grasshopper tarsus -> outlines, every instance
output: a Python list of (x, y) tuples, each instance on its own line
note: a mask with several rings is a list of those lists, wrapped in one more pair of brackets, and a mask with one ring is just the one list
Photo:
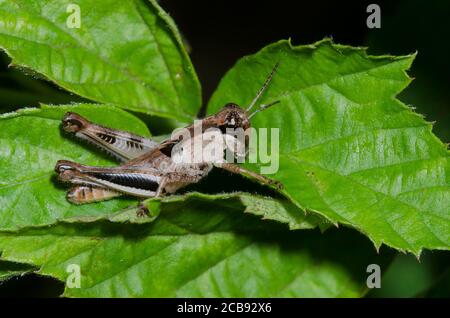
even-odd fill
[(148, 217), (150, 215), (150, 211), (148, 209), (145, 205), (141, 203), (138, 207), (137, 211), (136, 212), (137, 217)]
[(284, 185), (280, 182), (276, 180), (272, 180), (271, 185), (274, 185), (278, 190), (282, 190), (284, 189)]

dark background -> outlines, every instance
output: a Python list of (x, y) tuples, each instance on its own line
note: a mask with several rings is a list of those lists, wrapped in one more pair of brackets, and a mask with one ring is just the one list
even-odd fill
[[(418, 51), (418, 56), (409, 74), (417, 79), (400, 96), (401, 100), (413, 106), (430, 121), (437, 121), (433, 130), (445, 142), (450, 142), (450, 99), (449, 82), (450, 60), (450, 1), (431, 0), (387, 1), (253, 1), (221, 0), (207, 1), (164, 0), (159, 3), (175, 20), (189, 48), (192, 61), (197, 71), (202, 85), (205, 104), (224, 74), (241, 56), (254, 53), (266, 45), (281, 39), (291, 38), (294, 44), (308, 44), (326, 37), (332, 37), (336, 43), (358, 46), (368, 46), (370, 54), (407, 54)], [(435, 251), (424, 253), (419, 264), (413, 256), (399, 255), (385, 274), (381, 290), (371, 291), (368, 296), (396, 296), (400, 297), (423, 296), (450, 296), (450, 253)], [(0, 66), (0, 112), (20, 107), (38, 106), (38, 102), (66, 103), (77, 99), (50, 84), (25, 75), (18, 71), (7, 68), (8, 58), (2, 54)], [(28, 275), (24, 277), (12, 279), (0, 285), (0, 295), (58, 296), (64, 285), (51, 279)], [(369, 3), (377, 3), (381, 8), (381, 29), (368, 29), (366, 25), (367, 16), (366, 9)]]

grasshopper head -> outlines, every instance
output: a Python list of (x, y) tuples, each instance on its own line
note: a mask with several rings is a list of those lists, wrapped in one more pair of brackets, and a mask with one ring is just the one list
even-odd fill
[(220, 112), (215, 115), (217, 121), (217, 125), (223, 132), (226, 128), (235, 129), (242, 128), (244, 131), (250, 127), (250, 119), (259, 112), (260, 112), (280, 102), (276, 101), (268, 104), (259, 105), (256, 110), (250, 113), (250, 111), (256, 104), (268, 86), (271, 81), (273, 76), (277, 69), (279, 64), (277, 63), (274, 67), (262, 86), (259, 90), (247, 109), (243, 109), (234, 103), (230, 103), (226, 104)]
[(216, 115), (217, 125), (222, 131), (226, 131), (226, 129), (236, 129), (241, 128), (245, 131), (246, 129), (250, 127), (250, 123), (247, 112), (236, 104), (232, 103), (227, 103)]
[(251, 126), (250, 121), (251, 118), (258, 113), (280, 102), (276, 101), (271, 103), (262, 105), (258, 107), (255, 111), (249, 114), (248, 112), (240, 107), (236, 104), (232, 103), (227, 104), (215, 115), (217, 123), (217, 127), (223, 131), (224, 133), (226, 129), (237, 129), (242, 128), (244, 131)]

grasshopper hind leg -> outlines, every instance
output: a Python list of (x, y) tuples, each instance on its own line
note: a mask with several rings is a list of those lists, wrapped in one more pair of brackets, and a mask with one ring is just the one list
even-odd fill
[(103, 150), (110, 155), (123, 162), (136, 158), (157, 147), (159, 145), (155, 141), (127, 132), (106, 127), (93, 123), (76, 113), (69, 112), (65, 114), (62, 123), (63, 130), (74, 135), (78, 138), (96, 146)]
[[(94, 189), (101, 188), (114, 192), (145, 198), (154, 197), (161, 181), (161, 177), (158, 172), (149, 168), (141, 169), (134, 167), (130, 168), (122, 167), (95, 167), (82, 165), (77, 163), (65, 160), (60, 160), (55, 167), (59, 180), (79, 186), (88, 186)], [(87, 188), (81, 188), (72, 195), (78, 194), (81, 199), (83, 195), (82, 190)], [(113, 193), (102, 192), (105, 197), (111, 197)]]
[(67, 192), (67, 200), (70, 202), (78, 205), (83, 204), (97, 202), (105, 201), (117, 197), (122, 196), (122, 194), (118, 192), (109, 189), (98, 187), (86, 185), (82, 185), (78, 186), (75, 186)]
[[(122, 194), (118, 192), (109, 189), (98, 187), (80, 185), (82, 186), (75, 186), (68, 191), (67, 196), (67, 200), (72, 203), (78, 205), (84, 204), (105, 201), (117, 197), (122, 196)], [(142, 203), (137, 207), (136, 215), (139, 217), (145, 217), (149, 216), (150, 212), (148, 208)]]

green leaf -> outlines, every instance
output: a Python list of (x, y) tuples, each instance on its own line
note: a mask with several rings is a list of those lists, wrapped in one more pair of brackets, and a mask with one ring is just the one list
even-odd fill
[(414, 55), (397, 57), (387, 56), (372, 57), (367, 55), (365, 49), (332, 44), (331, 40), (324, 40), (313, 45), (293, 47), (289, 41), (281, 41), (265, 48), (256, 54), (242, 59), (227, 73), (209, 103), (210, 112), (216, 111), (227, 102), (233, 101), (243, 106), (248, 105), (276, 62), (280, 62), (280, 67), (268, 89), (264, 94), (261, 103), (267, 103), (280, 99), (280, 104), (255, 116), (253, 122), (255, 127), (280, 127), (279, 171), (271, 176), (285, 184), (284, 193), (299, 206), (311, 211), (315, 211), (332, 221), (352, 226), (364, 233), (373, 241), (377, 248), (383, 243), (401, 250), (410, 251), (418, 255), (423, 248), (434, 249), (450, 249), (450, 197), (448, 152), (446, 146), (431, 133), (431, 125), (394, 97), (409, 84), (410, 80), (405, 71), (411, 66)]
[(182, 121), (189, 121), (194, 117), (200, 106), (201, 100), (199, 83), (190, 61), (183, 48), (180, 37), (173, 22), (154, 0), (94, 1), (83, 0), (75, 2), (80, 7), (81, 28), (69, 28), (67, 22), (72, 11), (67, 12), (68, 5), (74, 2), (69, 0), (40, 1), (36, 0), (17, 1), (0, 0), (0, 44), (13, 59), (13, 64), (34, 70), (68, 90), (95, 101), (113, 104), (126, 109), (172, 118)]
[[(381, 283), (382, 288), (378, 289), (370, 290), (369, 297), (384, 298), (401, 298), (424, 297), (428, 297), (428, 292), (445, 282), (445, 274), (450, 272), (449, 264), (450, 256), (448, 252), (444, 251), (425, 251), (421, 256), (420, 261), (412, 255), (408, 254), (398, 254), (393, 260), (387, 269), (383, 273)], [(450, 285), (447, 284), (447, 295), (442, 297), (450, 297)]]
[[(426, 115), (427, 120), (436, 122), (433, 126), (433, 132), (444, 141), (450, 141), (450, 113), (448, 109), (448, 102), (450, 98), (450, 91), (448, 87), (448, 71), (450, 67), (450, 59), (441, 59), (441, 57), (450, 55), (450, 43), (440, 39), (450, 38), (450, 29), (447, 17), (450, 16), (450, 2), (446, 1), (435, 2), (431, 5), (419, 0), (401, 0), (397, 5), (399, 9), (395, 10), (390, 14), (383, 17), (383, 27), (375, 32), (370, 32), (367, 37), (366, 42), (373, 52), (405, 52), (405, 50), (418, 50), (419, 53), (413, 64), (412, 69), (415, 79), (407, 90), (401, 93), (400, 98), (408, 104), (412, 104), (417, 107), (417, 111)], [(420, 19), (420, 23), (411, 24), (410, 21), (418, 21)]]
[(91, 151), (83, 145), (61, 131), (60, 124), (64, 113), (68, 111), (74, 111), (96, 122), (114, 128), (127, 130), (145, 136), (149, 135), (147, 127), (133, 115), (114, 107), (88, 104), (64, 106), (43, 106), (39, 109), (34, 108), (21, 110), (17, 112), (1, 115), (0, 120), (0, 184), (0, 229), (15, 229), (26, 226), (49, 224), (59, 219), (73, 216), (92, 215), (101, 215), (113, 211), (117, 211), (135, 203), (135, 200), (123, 199), (78, 206), (69, 203), (64, 196), (68, 186), (59, 184), (55, 179), (54, 167), (58, 159), (67, 159), (91, 165), (113, 165), (115, 162), (97, 152)]
[(14, 277), (36, 270), (36, 268), (32, 266), (26, 264), (22, 264), (13, 262), (4, 261), (0, 261), (0, 287), (2, 282)]
[(318, 226), (323, 231), (330, 227), (331, 224), (321, 217), (314, 214), (307, 214), (300, 209), (288, 200), (284, 199), (279, 199), (241, 192), (216, 194), (204, 194), (196, 192), (191, 192), (181, 195), (172, 195), (164, 197), (160, 199), (149, 199), (144, 202), (149, 209), (159, 215), (166, 205), (180, 205), (180, 210), (182, 206), (197, 207), (201, 210), (204, 205), (210, 205), (212, 210), (222, 209), (222, 208), (240, 211), (258, 216), (262, 219), (275, 221), (287, 224), (290, 230), (307, 229), (312, 229)]
[(19, 271), (9, 270), (4, 270), (0, 269), (0, 284), (3, 281), (7, 280), (13, 277), (21, 274), (23, 272)]
[(425, 294), (418, 295), (421, 297), (432, 298), (449, 298), (450, 296), (450, 271), (447, 267), (447, 271), (443, 273), (435, 283), (433, 286), (431, 286), (429, 290), (427, 290)]
[(63, 281), (68, 280), (68, 265), (80, 265), (81, 279), (81, 288), (66, 288), (63, 296), (78, 297), (215, 297), (219, 296), (230, 297), (356, 297), (365, 293), (366, 265), (373, 262), (384, 266), (388, 257), (377, 256), (369, 241), (353, 231), (339, 230), (330, 230), (322, 234), (317, 231), (286, 231), (285, 227), (269, 221), (260, 221), (257, 216), (247, 214), (233, 206), (218, 205), (213, 201), (194, 204), (185, 200), (164, 205), (160, 215), (152, 224), (133, 224), (100, 222), (77, 224), (60, 223), (51, 227), (24, 229), (17, 233), (0, 233), (0, 248), (3, 260), (15, 261), (39, 266), (38, 274), (53, 276)]
[(73, 94), (71, 94), (53, 85), (47, 81), (38, 79), (16, 69), (7, 67), (11, 60), (2, 51), (0, 54), (0, 97), (0, 113), (13, 111), (26, 105), (28, 107), (39, 107), (40, 103), (50, 104), (66, 104), (75, 102), (82, 103), (87, 101)]

